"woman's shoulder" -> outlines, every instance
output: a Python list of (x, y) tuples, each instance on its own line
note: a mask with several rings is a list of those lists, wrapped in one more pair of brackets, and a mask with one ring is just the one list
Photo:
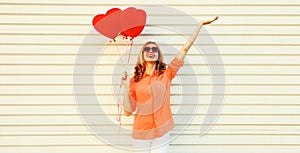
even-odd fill
[(130, 83), (134, 83), (134, 77), (131, 77), (130, 79)]

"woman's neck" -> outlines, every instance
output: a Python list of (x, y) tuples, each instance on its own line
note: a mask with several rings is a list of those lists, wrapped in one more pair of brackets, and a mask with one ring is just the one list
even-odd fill
[(148, 75), (152, 75), (155, 69), (156, 62), (147, 62), (146, 65), (146, 72)]

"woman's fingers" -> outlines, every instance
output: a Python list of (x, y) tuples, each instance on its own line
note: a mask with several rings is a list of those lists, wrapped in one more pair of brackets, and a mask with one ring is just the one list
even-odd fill
[(127, 78), (127, 72), (125, 70), (122, 75), (122, 80), (126, 80)]
[(214, 17), (213, 19), (205, 21), (202, 21), (203, 26), (204, 25), (209, 24), (218, 19), (218, 16)]

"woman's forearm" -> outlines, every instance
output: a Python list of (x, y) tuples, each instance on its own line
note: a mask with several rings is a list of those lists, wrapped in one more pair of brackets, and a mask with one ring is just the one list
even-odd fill
[(129, 83), (128, 79), (127, 79), (123, 81), (124, 94), (123, 101), (123, 107), (124, 113), (127, 117), (128, 116), (132, 114), (131, 104), (130, 106), (129, 97), (129, 90), (128, 86), (129, 88)]
[(200, 22), (193, 33), (190, 37), (189, 39), (184, 45), (181, 49), (179, 53), (177, 54), (176, 58), (180, 59), (178, 60), (182, 60), (186, 57), (185, 56), (190, 48), (192, 46), (196, 39), (197, 38), (202, 26), (205, 25), (209, 24), (213, 22), (218, 19), (218, 16), (214, 17), (213, 19), (205, 21)]
[(178, 60), (182, 60), (186, 57), (185, 56), (190, 48), (193, 44), (196, 39), (197, 38), (202, 26), (203, 26), (202, 22), (200, 22), (198, 26), (196, 28), (193, 33), (181, 49), (179, 53), (177, 54), (176, 58), (180, 59)]
[(200, 22), (198, 26), (196, 28), (193, 33), (190, 37), (189, 39), (182, 48), (181, 50), (185, 53), (187, 53), (190, 48), (193, 44), (196, 39), (197, 38), (202, 26), (203, 26), (202, 22)]

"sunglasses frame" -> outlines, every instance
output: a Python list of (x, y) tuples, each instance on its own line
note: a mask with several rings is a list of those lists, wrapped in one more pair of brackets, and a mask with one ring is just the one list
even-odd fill
[[(158, 47), (144, 47), (143, 50), (145, 52), (150, 52), (151, 49), (152, 51), (152, 52), (156, 53), (160, 50), (159, 49)], [(150, 49), (145, 49), (148, 48)]]

